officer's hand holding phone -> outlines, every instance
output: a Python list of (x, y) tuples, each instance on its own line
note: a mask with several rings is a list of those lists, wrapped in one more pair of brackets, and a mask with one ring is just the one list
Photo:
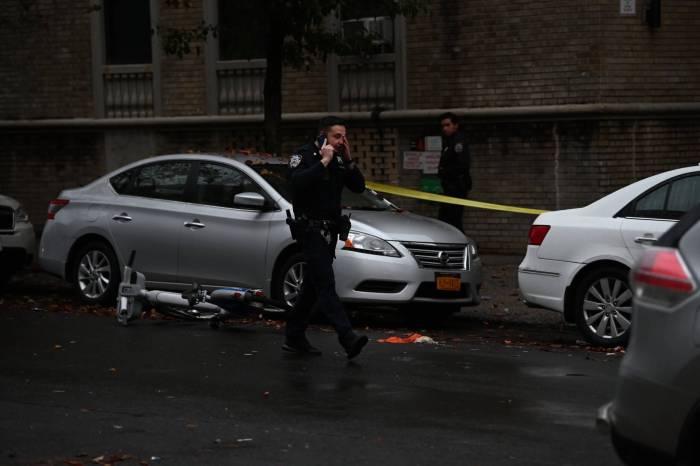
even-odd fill
[(332, 161), (334, 150), (333, 146), (327, 143), (327, 139), (325, 137), (321, 146), (321, 154), (322, 158), (321, 161), (326, 167)]

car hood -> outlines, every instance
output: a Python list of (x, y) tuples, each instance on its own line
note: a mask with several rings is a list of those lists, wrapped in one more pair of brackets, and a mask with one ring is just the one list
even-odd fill
[(441, 243), (465, 243), (467, 239), (464, 234), (452, 226), (438, 220), (418, 215), (405, 211), (364, 211), (350, 210), (345, 213), (351, 213), (352, 230), (373, 235), (389, 241), (416, 242)]

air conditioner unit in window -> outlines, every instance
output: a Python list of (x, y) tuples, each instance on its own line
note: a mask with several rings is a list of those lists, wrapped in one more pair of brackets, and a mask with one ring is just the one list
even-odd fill
[(373, 35), (375, 44), (380, 45), (386, 44), (391, 46), (394, 41), (394, 23), (391, 17), (367, 17), (348, 20), (343, 21), (343, 31), (346, 36), (365, 35)]

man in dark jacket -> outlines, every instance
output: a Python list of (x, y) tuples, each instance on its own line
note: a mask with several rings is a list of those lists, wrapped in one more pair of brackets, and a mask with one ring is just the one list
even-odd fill
[[(448, 112), (440, 116), (440, 122), (443, 139), (443, 147), (438, 169), (444, 195), (461, 198), (466, 198), (472, 186), (470, 171), (470, 155), (464, 133), (460, 130), (456, 115)], [(439, 207), (439, 219), (454, 226), (463, 232), (463, 206), (452, 204), (441, 203)]]
[(361, 194), (365, 188), (364, 177), (352, 159), (344, 122), (336, 117), (326, 117), (319, 122), (319, 138), (314, 142), (303, 146), (292, 155), (289, 165), (289, 179), (296, 222), (295, 236), (300, 245), (307, 265), (300, 292), (293, 309), (288, 316), (285, 332), (286, 338), (283, 349), (290, 352), (316, 354), (321, 352), (308, 342), (305, 332), (312, 309), (316, 306), (322, 311), (333, 326), (349, 360), (357, 356), (368, 341), (367, 337), (354, 333), (347, 315), (336, 292), (332, 263), (335, 256), (335, 246), (344, 221), (341, 209), (341, 194), (344, 187)]

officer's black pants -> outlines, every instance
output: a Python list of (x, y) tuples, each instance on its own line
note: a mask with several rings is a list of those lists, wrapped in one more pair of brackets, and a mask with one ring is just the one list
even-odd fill
[(324, 314), (334, 328), (342, 342), (351, 332), (351, 324), (335, 290), (334, 272), (332, 266), (337, 235), (332, 235), (330, 245), (326, 241), (319, 230), (309, 229), (304, 232), (299, 240), (306, 263), (305, 274), (300, 293), (292, 311), (288, 314), (285, 332), (288, 339), (298, 338), (304, 335), (312, 310), (317, 309)]
[[(464, 232), (463, 225), (463, 215), (464, 207), (460, 205), (440, 203), (439, 206), (438, 219), (454, 226), (461, 231)], [(467, 197), (468, 193), (459, 183), (452, 180), (442, 180), (442, 186), (444, 195), (463, 199)]]
[(439, 220), (443, 221), (449, 224), (454, 226), (458, 229), (463, 232), (463, 214), (464, 206), (459, 205), (440, 203), (438, 216)]

